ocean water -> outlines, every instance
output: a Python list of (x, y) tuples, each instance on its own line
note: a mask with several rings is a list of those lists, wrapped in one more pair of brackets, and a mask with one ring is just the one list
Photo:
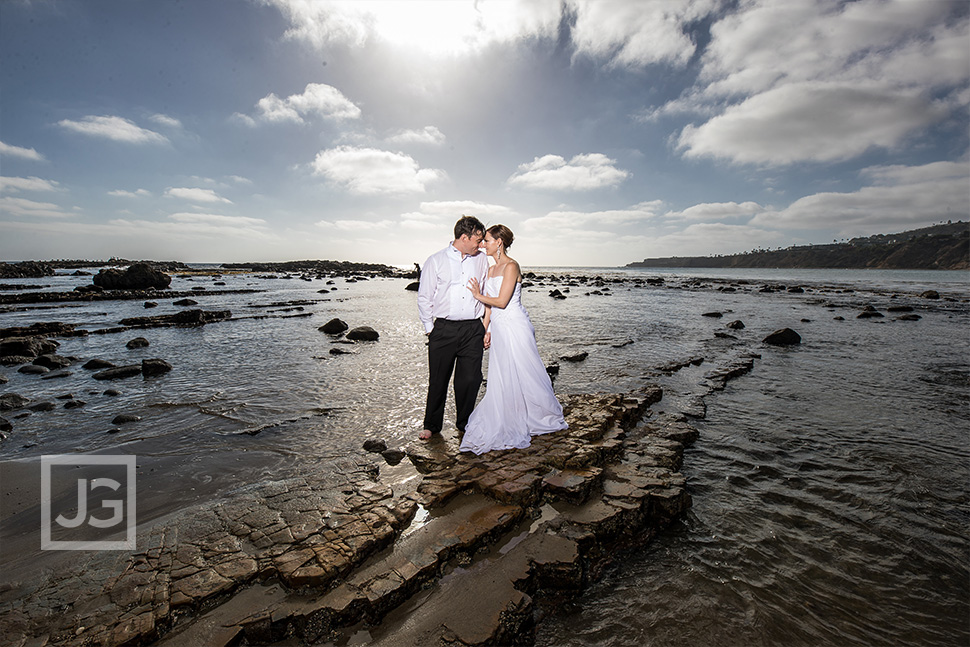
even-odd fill
[[(970, 633), (970, 278), (967, 272), (537, 268), (534, 285), (522, 291), (544, 360), (560, 364), (557, 392), (632, 391), (651, 381), (665, 387), (659, 410), (691, 412), (702, 435), (685, 456), (684, 470), (695, 505), (689, 514), (652, 543), (622, 555), (579, 601), (539, 625), (539, 645), (967, 645)], [(30, 474), (41, 455), (80, 452), (137, 454), (139, 522), (144, 523), (194, 502), (211, 500), (253, 481), (285, 477), (308, 462), (335, 461), (359, 450), (363, 440), (378, 436), (394, 447), (409, 443), (421, 428), (427, 379), (425, 340), (406, 279), (316, 280), (226, 274), (216, 277), (175, 277), (173, 289), (200, 288), (197, 308), (232, 311), (234, 320), (191, 329), (161, 328), (61, 339), (59, 354), (78, 358), (67, 378), (48, 380), (1, 367), (9, 381), (0, 391), (56, 403), (54, 411), (4, 414), (15, 427), (0, 444), (0, 473), (15, 465)], [(145, 310), (142, 301), (0, 306), (0, 328), (59, 320), (92, 331), (109, 328), (123, 318), (177, 312), (172, 299), (158, 298), (159, 308)], [(1, 475), (0, 528), (0, 565), (12, 566), (32, 555), (38, 506)], [(79, 366), (95, 356), (121, 365), (159, 356), (175, 368), (160, 378), (98, 382)], [(347, 346), (316, 330), (334, 317), (378, 330), (381, 341)], [(705, 374), (748, 353), (760, 354), (752, 371), (711, 394)], [(784, 326), (798, 331), (804, 343), (787, 349), (763, 345), (763, 336)], [(22, 281), (64, 291), (87, 281), (67, 275)], [(665, 376), (656, 367), (699, 357), (704, 363)], [(150, 347), (129, 351), (125, 342), (138, 335), (149, 339)], [(898, 320), (898, 306), (911, 306), (919, 321)], [(112, 425), (119, 412), (142, 416), (136, 423)], [(224, 288), (258, 289), (252, 294), (205, 294)], [(58, 395), (85, 401), (81, 408), (64, 409)], [(881, 311), (883, 318), (857, 319), (866, 305)], [(578, 364), (558, 359), (584, 351), (590, 356)], [(918, 295), (932, 288), (944, 297), (933, 301)], [(563, 290), (567, 300), (549, 298), (551, 289)], [(733, 319), (745, 323), (740, 331), (725, 327)], [(333, 347), (353, 354), (331, 355)]]

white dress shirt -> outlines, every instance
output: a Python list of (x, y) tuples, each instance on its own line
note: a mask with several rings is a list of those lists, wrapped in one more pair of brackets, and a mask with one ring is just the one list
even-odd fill
[(474, 255), (464, 255), (450, 243), (447, 247), (429, 257), (421, 271), (417, 301), (420, 319), (427, 333), (431, 332), (436, 318), (456, 320), (482, 319), (486, 306), (474, 298), (467, 286), (470, 278), (477, 278), (482, 289), (488, 269), (487, 255), (480, 251)]

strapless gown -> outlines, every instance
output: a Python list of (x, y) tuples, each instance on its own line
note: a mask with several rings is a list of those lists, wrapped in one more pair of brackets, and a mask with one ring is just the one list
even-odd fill
[[(538, 352), (533, 325), (521, 301), (521, 285), (517, 283), (510, 301), (505, 309), (493, 307), (491, 311), (491, 336), (486, 393), (469, 418), (459, 450), (479, 454), (498, 449), (526, 448), (530, 445), (532, 436), (567, 429), (562, 408), (554, 393), (551, 381)], [(498, 276), (485, 279), (485, 292), (486, 296), (498, 296), (504, 277)]]

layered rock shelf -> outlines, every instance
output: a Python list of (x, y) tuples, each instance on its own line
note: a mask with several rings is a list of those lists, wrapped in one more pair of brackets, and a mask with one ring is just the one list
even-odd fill
[(644, 417), (663, 393), (653, 385), (636, 394), (571, 395), (562, 397), (569, 430), (536, 437), (529, 449), (492, 452), (479, 457), (457, 452), (457, 439), (439, 439), (408, 447), (410, 477), (386, 483), (368, 452), (316, 473), (245, 487), (220, 501), (183, 511), (139, 528), (138, 553), (84, 553), (84, 559), (39, 581), (13, 583), (0, 598), (0, 632), (18, 645), (169, 645), (308, 644), (366, 630), (375, 645), (428, 645), (531, 644), (536, 623), (556, 600), (580, 594), (618, 547), (646, 541), (688, 509), (692, 502), (680, 469), (683, 449), (698, 433), (679, 415)]

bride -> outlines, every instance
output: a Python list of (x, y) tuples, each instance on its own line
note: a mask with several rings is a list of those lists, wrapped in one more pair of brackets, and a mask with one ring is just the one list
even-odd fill
[(487, 229), (483, 244), (486, 254), (496, 262), (489, 270), (483, 287), (473, 277), (467, 286), (476, 299), (486, 305), (485, 324), (487, 330), (485, 343), (490, 349), (486, 394), (470, 416), (459, 450), (480, 454), (493, 450), (529, 447), (532, 436), (567, 429), (562, 409), (553, 391), (552, 384), (539, 355), (535, 338), (535, 331), (527, 312), (521, 302), (521, 271), (518, 263), (507, 255), (506, 251), (513, 243), (513, 233), (503, 225), (496, 225)]

